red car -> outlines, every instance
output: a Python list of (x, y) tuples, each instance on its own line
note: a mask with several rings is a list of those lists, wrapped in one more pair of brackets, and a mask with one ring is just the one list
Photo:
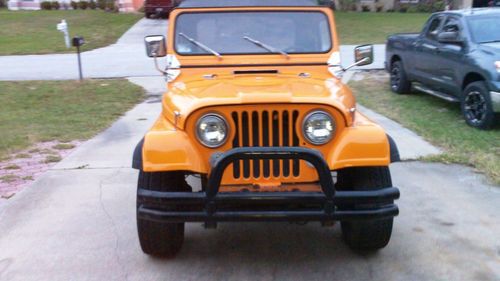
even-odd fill
[(181, 1), (182, 0), (145, 0), (144, 5), (145, 16), (146, 18), (150, 18), (154, 15), (157, 17), (164, 17), (168, 18), (168, 17), (170, 13), (174, 8), (178, 6)]

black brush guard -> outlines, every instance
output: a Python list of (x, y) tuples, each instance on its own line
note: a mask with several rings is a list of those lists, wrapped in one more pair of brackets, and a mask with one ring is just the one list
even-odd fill
[[(205, 192), (160, 192), (138, 188), (138, 217), (143, 219), (164, 222), (204, 222), (208, 224), (214, 224), (218, 222), (253, 221), (318, 221), (324, 223), (340, 220), (365, 220), (389, 218), (398, 215), (399, 209), (392, 201), (399, 198), (399, 190), (395, 187), (389, 187), (377, 190), (363, 191), (336, 191), (328, 165), (318, 151), (306, 148), (292, 147), (246, 147), (236, 148), (216, 156), (212, 163), (212, 171), (208, 179)], [(314, 166), (317, 171), (322, 192), (230, 192), (218, 193), (223, 174), (228, 165), (238, 160), (255, 160), (257, 159), (281, 160), (292, 159), (299, 159), (307, 161)], [(354, 208), (354, 204), (364, 207)]]

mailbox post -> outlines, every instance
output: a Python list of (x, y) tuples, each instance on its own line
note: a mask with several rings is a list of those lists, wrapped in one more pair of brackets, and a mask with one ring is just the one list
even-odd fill
[(71, 47), (70, 43), (69, 32), (67, 23), (64, 19), (58, 24), (57, 25), (57, 30), (62, 32), (64, 34), (65, 44), (67, 48), (69, 48)]
[(84, 45), (85, 42), (83, 37), (82, 37), (77, 36), (72, 39), (72, 45), (77, 48), (78, 65), (79, 71), (79, 78), (81, 82), (83, 79), (82, 70), (81, 59), (80, 50), (80, 46)]

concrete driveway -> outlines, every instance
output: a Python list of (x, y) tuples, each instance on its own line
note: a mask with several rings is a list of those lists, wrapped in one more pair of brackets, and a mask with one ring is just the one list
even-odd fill
[[(200, 224), (187, 224), (185, 246), (175, 260), (152, 259), (141, 252), (136, 233), (135, 206), (136, 171), (130, 168), (133, 148), (160, 111), (159, 95), (154, 95), (146, 102), (139, 105), (107, 130), (83, 145), (26, 189), (9, 200), (0, 203), (0, 280), (500, 280), (500, 216), (500, 189), (485, 183), (484, 177), (463, 166), (409, 162), (398, 163), (391, 166), (394, 185), (401, 189), (402, 197), (398, 202), (401, 212), (395, 221), (393, 237), (388, 247), (374, 254), (353, 253), (342, 241), (340, 227), (324, 228), (315, 223), (302, 226), (279, 223), (221, 224), (217, 230), (204, 230)], [(142, 80), (144, 84), (152, 84), (150, 80)], [(161, 93), (161, 88), (156, 88), (157, 94)]]
[[(149, 35), (166, 34), (167, 24), (167, 20), (145, 19), (141, 19), (118, 40), (116, 44), (82, 53), (82, 66), (84, 78), (116, 78), (136, 76), (158, 76), (159, 74), (154, 68), (152, 59), (148, 58), (145, 53), (144, 43), (144, 36)], [(45, 55), (0, 56), (0, 80), (63, 80), (78, 79), (78, 67), (76, 54), (50, 54)]]

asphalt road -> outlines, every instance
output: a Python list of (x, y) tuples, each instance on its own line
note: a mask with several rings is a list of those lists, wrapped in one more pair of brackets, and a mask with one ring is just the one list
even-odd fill
[(177, 258), (172, 260), (155, 259), (142, 254), (138, 243), (135, 216), (135, 193), (137, 172), (129, 167), (134, 146), (157, 116), (160, 108), (157, 97), (153, 96), (149, 101), (138, 106), (106, 131), (86, 143), (23, 191), (7, 201), (0, 201), (0, 280), (500, 280), (500, 188), (486, 184), (484, 177), (463, 166), (412, 162), (397, 163), (391, 166), (394, 185), (401, 189), (402, 197), (398, 202), (401, 211), (395, 222), (392, 240), (386, 248), (374, 254), (354, 253), (342, 243), (340, 227), (325, 228), (313, 223), (303, 226), (280, 223), (221, 224), (217, 230), (204, 230), (200, 224), (187, 224), (185, 245)]

